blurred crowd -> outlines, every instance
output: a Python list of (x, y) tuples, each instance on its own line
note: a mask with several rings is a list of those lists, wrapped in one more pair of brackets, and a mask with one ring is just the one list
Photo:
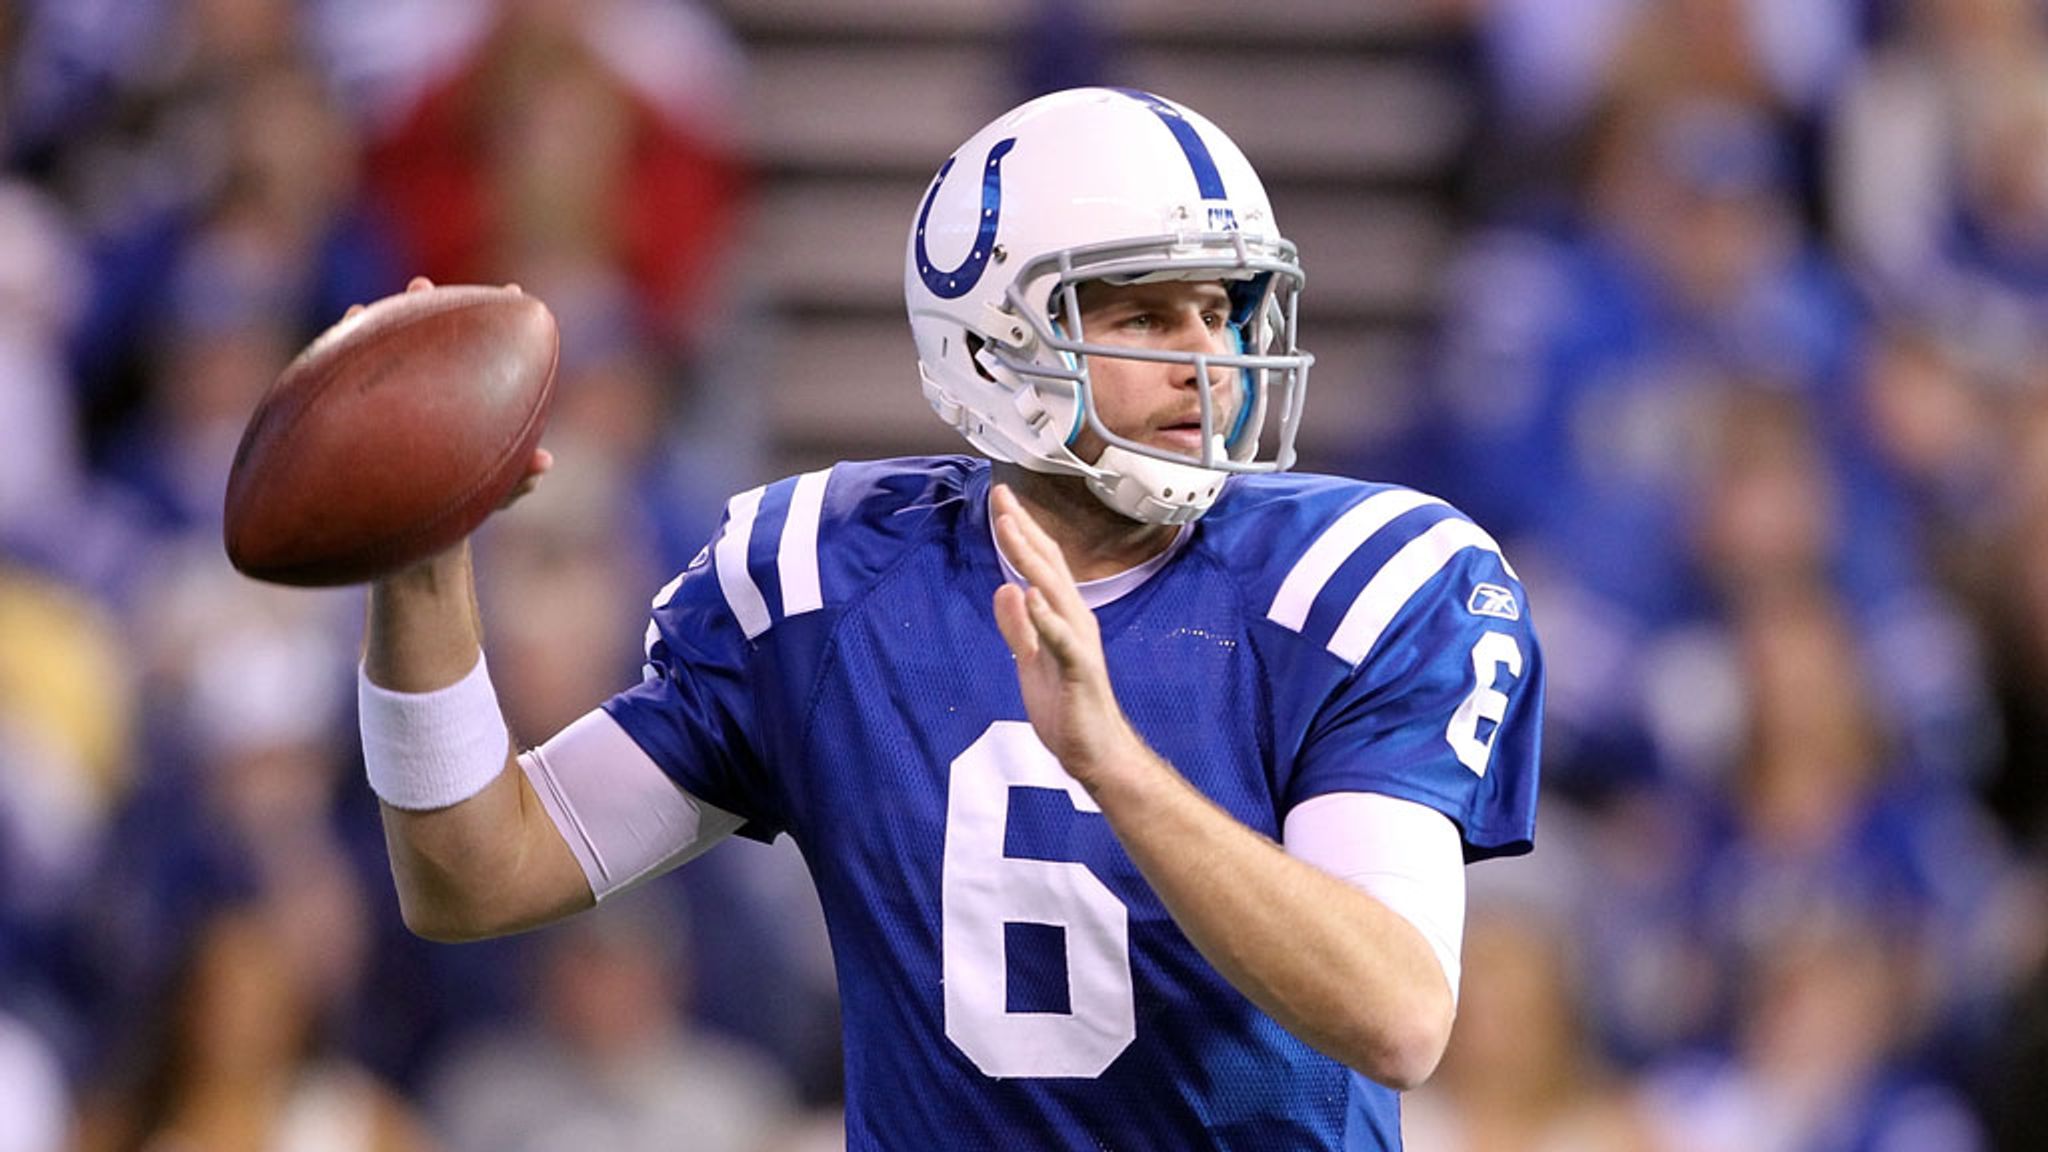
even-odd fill
[[(350, 304), (397, 292), (409, 277), (521, 284), (551, 303), (565, 338), (547, 484), (478, 539), (492, 666), (516, 739), (538, 741), (635, 675), (646, 598), (700, 547), (727, 492), (763, 480), (769, 450), (757, 396), (725, 368), (750, 319), (730, 284), (756, 178), (739, 135), (747, 55), (715, 13), (685, 0), (28, 0), (0, 7), (0, 969), (0, 1150), (659, 1148), (780, 1152), (836, 1147), (837, 1017), (822, 925), (794, 850), (736, 842), (592, 916), (508, 942), (428, 946), (399, 925), (351, 714), (361, 594), (268, 588), (236, 577), (219, 550), (221, 492), (244, 418), (287, 359)], [(2048, 183), (2048, 7), (2039, 0), (1424, 0), (1434, 60), (1472, 94), (1475, 116), (1442, 198), (1461, 223), (1411, 391), (1424, 402), (1331, 467), (1436, 491), (1495, 531), (1530, 586), (1551, 669), (1546, 786), (1535, 857), (1475, 867), (1459, 1028), (1439, 1076), (1408, 1099), (1409, 1146), (1425, 1152), (2021, 1150), (2048, 1138)], [(1020, 90), (1117, 78), (1114, 45), (1041, 24), (1014, 61)], [(1081, 19), (1081, 6), (1045, 2), (1044, 21)]]
[(1447, 58), (1484, 102), (1451, 195), (1464, 226), (1418, 375), (1423, 402), (1399, 436), (1361, 450), (1359, 464), (1446, 495), (1499, 535), (1527, 581), (1551, 668), (1540, 848), (1530, 862), (1474, 868), (1465, 1000), (1445, 1068), (1410, 1109), (1418, 1149), (2035, 1149), (2048, 1139), (2048, 787), (2048, 597), (2048, 8), (2033, 0), (1462, 0), (1439, 5), (1459, 29)]
[(352, 729), (360, 590), (282, 590), (237, 577), (220, 548), (222, 489), (244, 421), (285, 362), (350, 305), (395, 293), (417, 272), (443, 282), (520, 283), (554, 309), (564, 337), (549, 442), (560, 466), (540, 493), (480, 537), (500, 687), (515, 735), (531, 744), (636, 676), (647, 599), (708, 537), (725, 495), (766, 467), (753, 397), (741, 387), (705, 404), (734, 315), (727, 269), (754, 179), (737, 136), (746, 60), (716, 14), (676, 0), (442, 0), (434, 5), (282, 0), (53, 1), (0, 7), (0, 424), (10, 446), (0, 454), (0, 1150), (621, 1149), (794, 1150), (833, 1125), (838, 1029), (821, 924), (794, 851), (741, 845), (682, 884), (655, 886), (578, 923), (516, 941), (441, 947), (412, 939), (400, 924)]

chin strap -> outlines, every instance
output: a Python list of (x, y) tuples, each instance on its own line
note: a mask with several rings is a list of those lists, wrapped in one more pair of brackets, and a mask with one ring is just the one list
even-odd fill
[(1087, 483), (1090, 490), (1109, 507), (1130, 518), (1146, 523), (1179, 524), (1194, 521), (1207, 511), (1220, 492), (1228, 473), (1143, 455), (1114, 445), (1104, 448)]

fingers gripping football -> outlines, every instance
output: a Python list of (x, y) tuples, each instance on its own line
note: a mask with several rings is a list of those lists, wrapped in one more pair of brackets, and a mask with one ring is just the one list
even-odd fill
[(224, 540), (231, 562), (249, 576), (285, 584), (334, 585), (368, 581), (445, 550), (469, 535), (492, 512), (529, 491), (551, 461), (537, 446), (553, 391), (559, 335), (551, 312), (516, 287), (436, 286), (420, 277), (399, 295), (354, 308), (312, 343), (285, 369), (253, 413), (236, 456), (226, 494)]

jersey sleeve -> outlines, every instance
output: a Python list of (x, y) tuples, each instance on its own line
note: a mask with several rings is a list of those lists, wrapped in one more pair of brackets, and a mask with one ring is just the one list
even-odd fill
[(654, 598), (646, 639), (642, 682), (608, 700), (602, 707), (677, 785), (694, 797), (745, 819), (740, 834), (767, 841), (787, 827), (785, 805), (764, 763), (769, 753), (762, 734), (782, 696), (772, 689), (773, 671), (764, 669), (764, 652), (773, 625), (817, 609), (815, 566), (817, 524), (826, 473), (815, 473), (751, 490), (732, 498), (709, 545)]
[(1317, 662), (1325, 672), (1300, 681), (1334, 685), (1322, 698), (1304, 703), (1302, 733), (1285, 799), (1289, 807), (1314, 796), (1343, 791), (1373, 792), (1411, 800), (1441, 811), (1459, 825), (1468, 859), (1527, 852), (1533, 845), (1542, 720), (1543, 667), (1523, 587), (1493, 540), (1474, 523), (1440, 502), (1395, 488), (1362, 502), (1314, 543), (1290, 577), (1293, 589), (1276, 597), (1273, 620), (1292, 627), (1294, 659)]
[(747, 490), (731, 498), (712, 541), (655, 599), (646, 636), (643, 680), (604, 704), (605, 710), (671, 779), (693, 797), (746, 820), (739, 833), (762, 840), (801, 826), (812, 794), (804, 786), (808, 733), (817, 713), (820, 676), (832, 658), (831, 631), (845, 605), (858, 599), (928, 531), (931, 510), (954, 503), (975, 469), (965, 457), (935, 457), (836, 465)]

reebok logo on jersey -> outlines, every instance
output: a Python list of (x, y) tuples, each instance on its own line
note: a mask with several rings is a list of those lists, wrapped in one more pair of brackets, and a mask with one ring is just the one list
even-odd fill
[(1512, 591), (1496, 584), (1482, 583), (1475, 587), (1467, 603), (1467, 610), (1476, 615), (1488, 616), (1512, 621), (1520, 618), (1519, 605)]

